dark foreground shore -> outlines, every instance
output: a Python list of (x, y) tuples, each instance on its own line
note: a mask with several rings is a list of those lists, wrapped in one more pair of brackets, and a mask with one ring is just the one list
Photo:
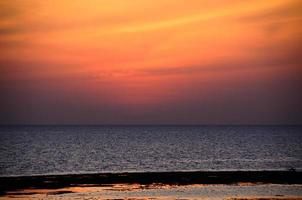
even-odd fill
[(28, 176), (8, 177), (0, 177), (0, 189), (1, 195), (3, 195), (10, 191), (26, 189), (54, 189), (87, 185), (101, 186), (108, 184), (140, 184), (144, 185), (153, 184), (181, 185), (200, 184), (226, 184), (249, 183), (276, 184), (302, 184), (302, 172), (292, 171), (221, 171), (217, 172), (201, 171), (196, 171), (192, 172), (142, 172), (120, 173), (110, 173), (88, 174), (55, 175)]

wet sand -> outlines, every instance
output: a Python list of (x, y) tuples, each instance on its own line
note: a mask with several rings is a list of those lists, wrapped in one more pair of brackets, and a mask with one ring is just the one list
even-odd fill
[(302, 200), (302, 181), (301, 172), (289, 171), (254, 171), (252, 172), (235, 171), (231, 172), (160, 172), (138, 173), (113, 173), (91, 174), (67, 175), (32, 176), (14, 177), (0, 177), (1, 194), (0, 199), (59, 199), (63, 200), (78, 199), (98, 199), (102, 200), (109, 199), (160, 199), (230, 199), (234, 200), (247, 199), (298, 199)]

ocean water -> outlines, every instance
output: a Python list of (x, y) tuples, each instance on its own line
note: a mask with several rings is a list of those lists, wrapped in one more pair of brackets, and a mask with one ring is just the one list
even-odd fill
[(302, 170), (302, 126), (0, 126), (0, 176), (23, 175), (52, 174), (93, 173), (102, 172), (164, 171), (221, 170), (287, 170), (291, 168)]

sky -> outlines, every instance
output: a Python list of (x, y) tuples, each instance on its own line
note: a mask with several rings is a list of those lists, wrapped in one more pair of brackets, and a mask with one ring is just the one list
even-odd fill
[(105, 0), (5, 0), (0, 2), (0, 124), (302, 124), (302, 53), (302, 0), (255, 0), (251, 1), (231, 0), (125, 0), (121, 1)]

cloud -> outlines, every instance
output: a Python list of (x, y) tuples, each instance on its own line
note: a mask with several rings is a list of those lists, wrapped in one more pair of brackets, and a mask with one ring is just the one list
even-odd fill
[(27, 46), (28, 42), (24, 40), (20, 40), (2, 41), (0, 39), (0, 49), (2, 48), (7, 50), (8, 48), (12, 48), (25, 47)]
[(242, 61), (238, 60), (224, 61), (218, 61), (208, 64), (202, 64), (191, 66), (184, 66), (170, 67), (172, 66), (164, 67), (156, 67), (145, 69), (140, 70), (141, 73), (147, 75), (159, 76), (172, 75), (189, 75), (199, 73), (209, 73), (207, 72), (215, 73), (228, 72), (242, 70), (268, 69), (282, 68), (295, 67), (300, 67), (302, 64), (302, 60), (297, 53), (295, 56), (291, 54), (286, 57), (278, 57), (280, 58), (272, 57), (264, 58), (256, 60), (251, 59)]
[[(250, 13), (246, 15), (244, 15), (237, 17), (237, 21), (241, 23), (244, 23), (250, 25), (262, 25), (264, 31), (270, 35), (273, 35), (284, 28), (285, 25), (290, 23), (293, 24), (293, 23), (300, 24), (298, 23), (302, 21), (302, 8), (302, 2), (298, 0), (293, 0), (295, 1), (288, 1), (287, 3), (271, 9), (267, 9), (262, 11)], [(297, 26), (296, 29), (300, 29)], [(288, 28), (289, 27), (285, 27), (285, 29)]]
[(260, 2), (250, 2), (242, 4), (238, 3), (238, 4), (229, 5), (222, 9), (213, 9), (208, 11), (198, 12), (188, 15), (180, 16), (168, 19), (164, 19), (159, 21), (147, 22), (139, 24), (125, 25), (115, 27), (108, 32), (113, 33), (128, 33), (139, 32), (154, 31), (160, 29), (164, 29), (171, 28), (193, 23), (200, 23), (204, 21), (214, 20), (216, 19), (237, 18), (237, 16), (246, 16), (241, 18), (246, 19), (244, 20), (250, 19), (254, 20), (256, 18), (260, 18), (266, 12), (269, 10), (277, 10), (273, 13), (278, 12), (279, 14), (279, 8), (284, 6), (286, 4), (281, 1), (275, 1), (275, 4), (266, 3)]
[(277, 20), (275, 21), (284, 20), (288, 20), (288, 18), (297, 17), (301, 18), (301, 10), (302, 4), (300, 0), (297, 0), (293, 1), (289, 1), (285, 4), (280, 5), (271, 9), (267, 9), (260, 12), (256, 12), (250, 13), (249, 14), (238, 17), (236, 18), (239, 20), (246, 23), (249, 22), (251, 23), (256, 22), (270, 20)]
[(30, 81), (34, 82), (35, 81), (49, 81), (64, 80), (81, 79), (83, 75), (79, 74), (76, 69), (77, 66), (70, 63), (65, 63), (46, 61), (22, 60), (0, 60), (0, 83), (5, 84), (10, 84), (14, 82)]
[(16, 26), (12, 27), (0, 27), (0, 35), (4, 36), (5, 35), (11, 35), (15, 34), (24, 33), (25, 31), (22, 27)]
[(15, 17), (19, 14), (20, 14), (21, 10), (20, 9), (19, 10), (20, 6), (17, 6), (12, 3), (12, 1), (0, 1), (0, 20), (6, 19), (10, 18)]
[[(260, 2), (254, 2), (233, 4), (229, 4), (224, 8), (213, 8), (207, 11), (198, 12), (187, 14), (166, 16), (159, 18), (154, 17), (153, 21), (143, 15), (145, 13), (138, 13), (142, 16), (133, 16), (128, 19), (128, 16), (123, 16), (123, 10), (121, 10), (118, 16), (107, 15), (94, 15), (73, 19), (72, 16), (66, 17), (59, 20), (53, 16), (56, 12), (50, 12), (49, 15), (42, 15), (38, 13), (40, 4), (26, 3), (3, 3), (2, 9), (3, 17), (0, 16), (0, 21), (8, 18), (17, 25), (14, 27), (10, 27), (3, 29), (1, 34), (27, 32), (25, 33), (38, 32), (58, 31), (75, 30), (92, 29), (96, 31), (100, 31), (104, 34), (111, 34), (143, 32), (171, 28), (193, 23), (199, 23), (210, 20), (232, 18), (237, 18), (246, 22), (258, 20), (262, 20), (271, 16), (279, 15), (285, 13), (290, 13), (298, 10), (296, 4), (298, 5), (299, 1), (290, 2), (277, 1), (273, 4)], [(39, 18), (28, 20), (24, 23), (27, 17), (32, 18), (31, 15), (37, 15)], [(37, 6), (37, 11), (32, 13), (31, 9), (32, 6)], [(47, 2), (45, 4), (49, 6)], [(148, 20), (144, 20), (145, 17)]]

